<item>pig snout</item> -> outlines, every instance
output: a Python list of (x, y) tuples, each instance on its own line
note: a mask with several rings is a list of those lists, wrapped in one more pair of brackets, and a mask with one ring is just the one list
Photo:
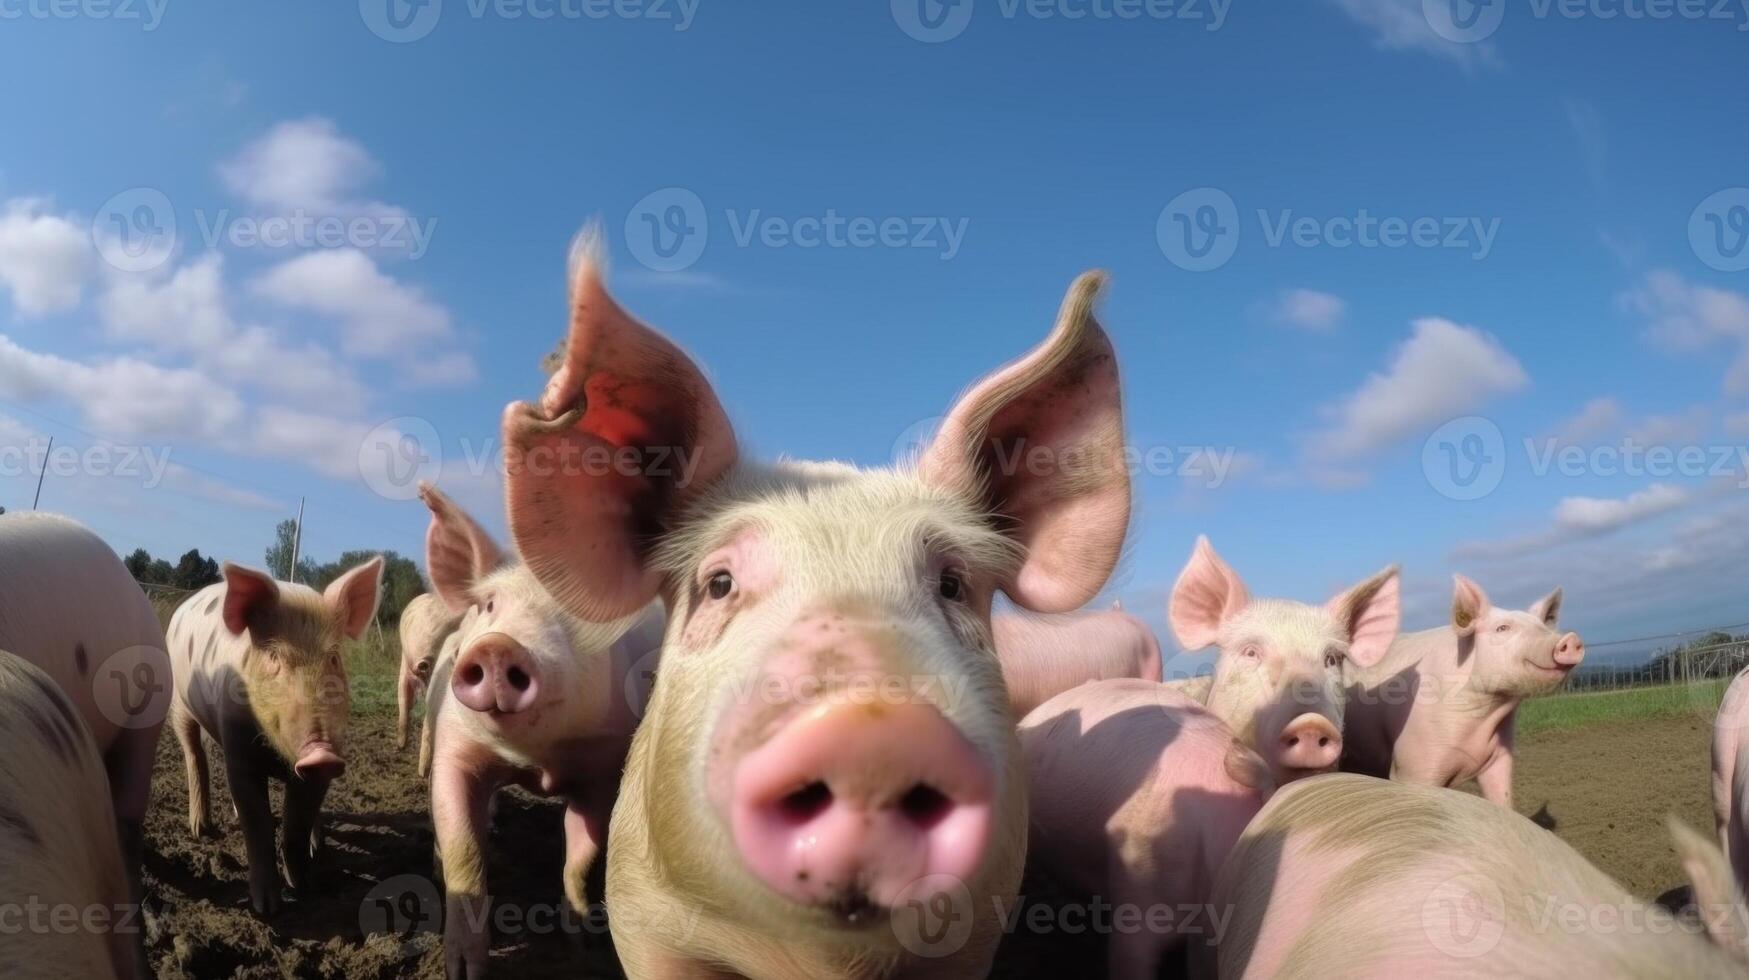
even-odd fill
[(297, 777), (307, 781), (330, 780), (341, 777), (345, 770), (345, 762), (329, 742), (317, 740), (312, 740), (304, 745), (293, 768)]
[(1329, 770), (1336, 765), (1340, 757), (1342, 746), (1342, 735), (1324, 715), (1305, 712), (1285, 725), (1278, 739), (1278, 759), (1281, 767), (1289, 772), (1290, 776)]
[(980, 865), (991, 831), (994, 779), (991, 769), (955, 727), (934, 707), (922, 703), (884, 704), (827, 703), (792, 718), (771, 739), (741, 758), (733, 773), (729, 810), (734, 843), (747, 867), (765, 884), (790, 901), (827, 909), (852, 922), (874, 908), (891, 908), (919, 878), (937, 874), (965, 881)]
[(526, 710), (535, 703), (539, 685), (533, 657), (527, 649), (505, 634), (492, 633), (474, 642), (458, 658), (451, 677), (451, 687), (460, 703), (473, 710), (484, 713), (509, 714)]
[(1560, 637), (1555, 647), (1553, 656), (1555, 664), (1561, 668), (1572, 668), (1580, 664), (1583, 659), (1585, 650), (1583, 641), (1575, 632), (1569, 632)]

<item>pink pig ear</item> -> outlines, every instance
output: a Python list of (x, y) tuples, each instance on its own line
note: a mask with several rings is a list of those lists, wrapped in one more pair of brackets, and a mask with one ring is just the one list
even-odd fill
[(1349, 636), (1348, 659), (1361, 667), (1371, 667), (1382, 659), (1399, 630), (1400, 622), (1400, 590), (1398, 568), (1393, 565), (1329, 601), (1325, 607), (1347, 631)]
[(1071, 284), (1054, 328), (1044, 342), (1021, 359), (985, 377), (960, 399), (919, 461), (919, 474), (928, 482), (974, 496), (1025, 549), (1023, 563), (1000, 587), (1019, 605), (1037, 612), (1063, 612), (1081, 607), (1104, 586), (1117, 562), (1128, 526), (1131, 488), (1125, 463), (1119, 378), (1112, 344), (1093, 316), (1093, 306), (1104, 283), (1104, 275), (1088, 272)]
[(1559, 586), (1528, 610), (1531, 615), (1552, 629), (1556, 626), (1563, 599), (1563, 590)]
[(278, 586), (274, 579), (260, 571), (227, 562), (223, 565), (222, 573), (226, 584), (222, 616), (227, 631), (234, 635), (241, 635), (248, 627), (255, 616), (277, 604), (279, 596)]
[(374, 619), (379, 605), (385, 561), (380, 555), (355, 567), (330, 584), (324, 592), (324, 601), (338, 614), (343, 632), (352, 639), (359, 639)]
[(1452, 624), (1457, 636), (1468, 636), (1474, 633), (1476, 623), (1492, 608), (1488, 597), (1479, 585), (1472, 580), (1457, 573), (1454, 577), (1454, 587), (1452, 611)]
[(736, 440), (725, 413), (704, 374), (675, 345), (625, 312), (602, 285), (598, 240), (587, 230), (574, 251), (570, 326), (563, 358), (537, 406), (518, 402), (507, 407), (503, 420), (509, 525), (515, 547), (550, 594), (573, 613), (589, 621), (606, 621), (633, 613), (656, 596), (660, 577), (647, 563), (647, 550), (685, 502), (726, 472), (737, 460)]
[(503, 563), (502, 552), (486, 531), (448, 497), (431, 485), (421, 482), (419, 489), (420, 497), (433, 515), (426, 536), (427, 567), (436, 594), (452, 612), (462, 613), (472, 604), (471, 591), (475, 583)]
[(1180, 646), (1187, 651), (1197, 650), (1216, 644), (1222, 624), (1244, 609), (1250, 600), (1248, 590), (1236, 572), (1221, 559), (1205, 536), (1199, 536), (1190, 559), (1177, 580), (1169, 602), (1169, 621)]

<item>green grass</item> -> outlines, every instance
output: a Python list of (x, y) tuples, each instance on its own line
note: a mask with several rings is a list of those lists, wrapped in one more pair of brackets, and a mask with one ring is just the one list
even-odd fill
[(381, 714), (392, 717), (396, 711), (400, 648), (397, 628), (385, 628), (380, 632), (373, 626), (360, 641), (348, 645), (346, 663), (352, 701), (352, 710), (355, 716)]
[(1526, 701), (1519, 710), (1517, 732), (1522, 735), (1571, 730), (1602, 722), (1646, 720), (1691, 715), (1710, 719), (1715, 716), (1727, 683), (1721, 679), (1688, 685), (1661, 685), (1619, 691), (1570, 693)]

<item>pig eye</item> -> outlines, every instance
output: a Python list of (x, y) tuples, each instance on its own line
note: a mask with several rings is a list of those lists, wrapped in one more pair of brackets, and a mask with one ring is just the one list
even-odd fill
[(949, 570), (941, 573), (938, 586), (940, 597), (950, 601), (962, 601), (965, 595), (965, 586), (960, 572)]
[(493, 612), (495, 607), (495, 599), (488, 599), (484, 610), (489, 613)]
[(719, 571), (712, 575), (707, 584), (707, 592), (710, 598), (718, 600), (728, 597), (734, 586), (734, 581), (729, 571)]
[(1242, 650), (1242, 654), (1245, 658), (1255, 660), (1260, 658), (1261, 652), (1257, 646), (1253, 645), (1248, 645)]
[(1343, 656), (1339, 651), (1331, 650), (1325, 652), (1324, 663), (1326, 668), (1334, 668), (1339, 666), (1342, 662)]
[(1499, 633), (1509, 631), (1511, 627), (1511, 623), (1503, 623), (1496, 627), (1495, 633)]

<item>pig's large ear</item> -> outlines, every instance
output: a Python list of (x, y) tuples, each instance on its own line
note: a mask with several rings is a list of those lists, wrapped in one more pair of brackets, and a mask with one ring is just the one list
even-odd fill
[(603, 285), (598, 240), (587, 230), (573, 251), (570, 325), (563, 358), (538, 404), (512, 403), (504, 414), (509, 525), (515, 547), (544, 587), (568, 610), (589, 621), (606, 621), (633, 613), (656, 596), (661, 581), (647, 560), (648, 549), (686, 501), (726, 472), (738, 457), (735, 438), (725, 413), (705, 376), (677, 346), (622, 310)]
[(1692, 886), (1695, 903), (1707, 935), (1718, 945), (1741, 958), (1749, 959), (1749, 934), (1746, 930), (1743, 894), (1724, 855), (1714, 841), (1697, 832), (1673, 816), (1668, 816), (1666, 822), (1684, 871)]
[(503, 560), (501, 551), (485, 530), (449, 498), (430, 484), (422, 482), (419, 487), (420, 496), (432, 515), (426, 538), (427, 567), (434, 590), (446, 606), (454, 613), (464, 612), (471, 604), (471, 589), (477, 581), (498, 567)]
[(1536, 618), (1552, 629), (1556, 626), (1563, 599), (1563, 590), (1558, 586), (1529, 610), (1530, 615)]
[(1019, 360), (985, 377), (959, 400), (920, 459), (919, 472), (926, 481), (975, 496), (1026, 552), (1017, 572), (999, 585), (1018, 605), (1039, 612), (1065, 612), (1082, 606), (1105, 585), (1118, 559), (1128, 526), (1131, 488), (1125, 463), (1119, 377), (1111, 342), (1094, 318), (1093, 307), (1104, 282), (1103, 274), (1085, 273), (1071, 285), (1054, 328), (1044, 342)]
[(1361, 667), (1371, 667), (1383, 658), (1400, 627), (1400, 590), (1398, 568), (1393, 565), (1329, 601), (1325, 607), (1347, 631), (1349, 636), (1348, 659)]
[(355, 567), (330, 584), (324, 593), (324, 601), (337, 612), (343, 632), (352, 639), (360, 638), (375, 617), (380, 600), (382, 580), (385, 562), (379, 555)]
[(278, 585), (272, 577), (260, 571), (227, 562), (223, 566), (222, 572), (226, 585), (222, 615), (225, 628), (233, 635), (242, 635), (256, 615), (276, 605), (279, 597)]
[(1460, 574), (1455, 574), (1452, 613), (1452, 626), (1458, 637), (1473, 635), (1476, 622), (1490, 610), (1490, 601), (1480, 586), (1472, 580)]
[(1237, 573), (1220, 558), (1205, 536), (1199, 536), (1190, 559), (1177, 580), (1169, 602), (1169, 621), (1180, 646), (1187, 651), (1197, 650), (1216, 644), (1222, 624), (1243, 609), (1250, 601), (1248, 591)]

